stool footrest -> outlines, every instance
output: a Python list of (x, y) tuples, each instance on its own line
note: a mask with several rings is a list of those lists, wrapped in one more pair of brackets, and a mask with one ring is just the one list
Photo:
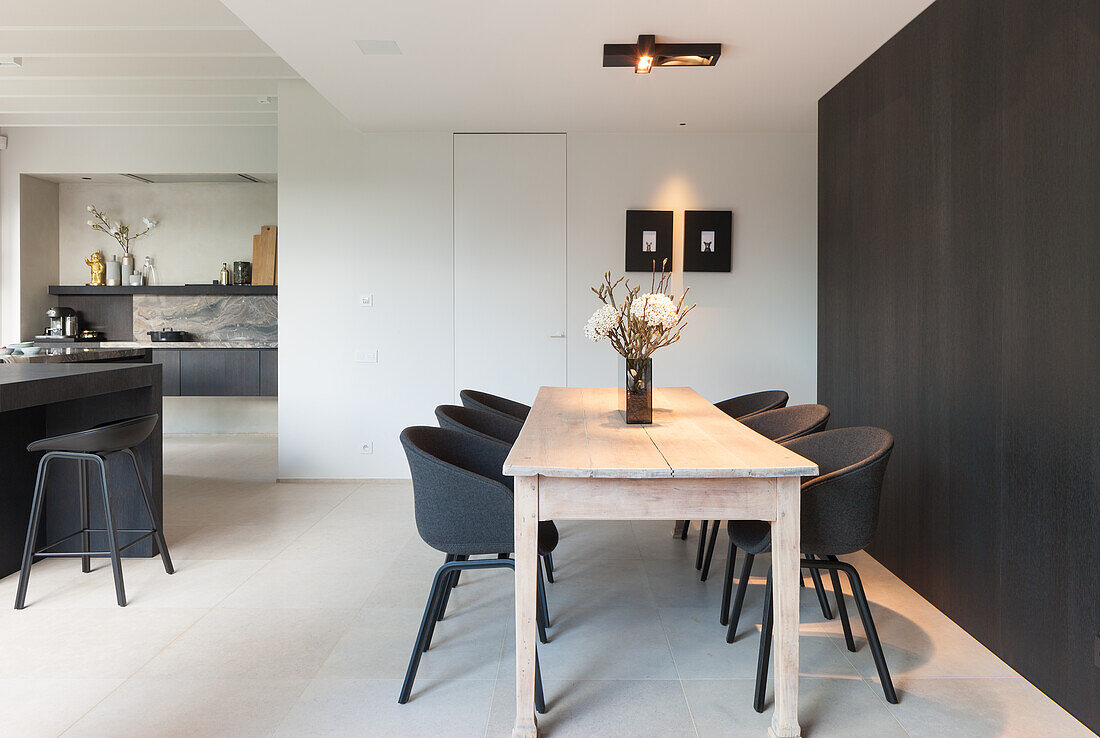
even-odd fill
[[(95, 554), (79, 552), (49, 552), (49, 549), (53, 548), (74, 538), (84, 533), (107, 533), (107, 529), (85, 529), (71, 534), (59, 540), (49, 544), (38, 551), (34, 552), (34, 556), (64, 556), (68, 555), (77, 556), (95, 555)], [(143, 541), (156, 533), (156, 530), (142, 529), (116, 529), (116, 533), (138, 533), (142, 534), (137, 538), (120, 547), (120, 552), (138, 543)]]

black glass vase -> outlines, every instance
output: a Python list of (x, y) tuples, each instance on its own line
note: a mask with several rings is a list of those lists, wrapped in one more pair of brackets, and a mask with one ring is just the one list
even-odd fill
[(650, 357), (643, 359), (626, 359), (625, 386), (625, 419), (628, 424), (648, 424), (652, 422), (652, 406), (653, 396), (652, 373), (652, 362)]

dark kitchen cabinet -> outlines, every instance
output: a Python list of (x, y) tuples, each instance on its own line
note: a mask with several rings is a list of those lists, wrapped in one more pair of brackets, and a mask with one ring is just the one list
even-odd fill
[(176, 349), (171, 350), (153, 349), (152, 354), (152, 363), (162, 364), (162, 395), (167, 396), (179, 396), (181, 392), (181, 382), (180, 367), (181, 363), (180, 350)]
[(260, 375), (259, 394), (262, 396), (278, 396), (278, 353), (277, 349), (260, 349)]
[(181, 351), (180, 366), (181, 394), (188, 396), (258, 396), (260, 392), (260, 349), (187, 349)]

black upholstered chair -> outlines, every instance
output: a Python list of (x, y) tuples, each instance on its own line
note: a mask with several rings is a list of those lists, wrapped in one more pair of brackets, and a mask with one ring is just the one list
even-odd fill
[(785, 407), (789, 399), (788, 392), (781, 390), (768, 390), (734, 397), (715, 403), (715, 406), (727, 414), (739, 420), (757, 413), (778, 408)]
[[(125, 607), (126, 599), (121, 562), (121, 553), (132, 546), (151, 537), (158, 547), (165, 572), (173, 575), (174, 571), (158, 513), (146, 479), (133, 450), (148, 438), (159, 422), (158, 413), (105, 424), (85, 430), (39, 440), (27, 445), (28, 452), (44, 452), (39, 464), (14, 609), (24, 609), (32, 565), (35, 557), (82, 558), (82, 572), (89, 573), (91, 557), (107, 557), (111, 560), (117, 604)], [(46, 501), (46, 486), (50, 465), (60, 460), (74, 460), (79, 464), (80, 530), (51, 543), (40, 549), (36, 548), (41, 515)], [(118, 529), (112, 496), (119, 493), (111, 489), (106, 458), (115, 454), (121, 454), (129, 458), (137, 478), (140, 493), (149, 521), (149, 529)], [(104, 507), (105, 528), (89, 529), (89, 484), (92, 467), (98, 470)], [(108, 551), (89, 551), (91, 533), (104, 534)], [(81, 551), (75, 552), (49, 550), (79, 536)], [(134, 537), (120, 546), (119, 533)]]
[(440, 405), (434, 411), (440, 427), (460, 430), (501, 441), (510, 445), (514, 444), (523, 426), (523, 421), (497, 412), (469, 407), (450, 405)]
[[(449, 595), (461, 571), (497, 568), (515, 569), (510, 555), (514, 550), (513, 525), (514, 508), (512, 480), (501, 471), (510, 446), (497, 440), (454, 429), (419, 426), (407, 428), (399, 436), (409, 463), (413, 485), (415, 517), (419, 534), (426, 543), (445, 554), (445, 563), (436, 571), (399, 699), (401, 705), (409, 700), (421, 656), (429, 649), (436, 624), (444, 615)], [(541, 643), (545, 643), (548, 620), (544, 586), (540, 574), (537, 589), (538, 606), (536, 616)], [(553, 523), (539, 523), (539, 554), (552, 551), (559, 539)], [(536, 658), (536, 705), (541, 713), (545, 708)], [(470, 559), (479, 555), (491, 555), (490, 559)]]
[[(716, 407), (728, 415), (739, 420), (752, 415), (769, 410), (786, 406), (789, 399), (788, 392), (781, 390), (768, 390), (734, 397), (715, 403)], [(703, 567), (704, 551), (708, 525), (707, 521), (702, 521), (700, 528), (700, 538), (697, 550), (695, 568), (700, 571)], [(686, 540), (691, 521), (683, 521), (683, 526), (681, 530), (681, 539)], [(706, 575), (702, 578), (705, 582)]]
[(466, 389), (460, 392), (460, 399), (463, 406), (497, 413), (509, 416), (521, 421), (525, 421), (532, 407), (500, 396), (484, 392)]
[[(853, 553), (866, 547), (872, 539), (877, 523), (883, 477), (893, 445), (893, 438), (886, 430), (872, 427), (854, 427), (821, 432), (788, 441), (785, 447), (818, 464), (820, 475), (803, 482), (801, 489), (801, 568), (829, 571), (848, 650), (854, 652), (855, 648), (838, 572), (843, 571), (848, 578), (886, 698), (891, 704), (898, 702), (858, 572), (851, 564), (838, 560), (838, 555)], [(757, 521), (730, 521), (727, 526), (732, 543), (746, 552), (727, 632), (727, 643), (734, 639), (754, 557), (771, 549), (771, 529), (769, 523)], [(771, 589), (772, 576), (769, 568), (765, 593), (754, 707), (759, 712), (763, 711), (773, 620)], [(732, 579), (732, 566), (727, 565), (727, 580)]]
[[(753, 414), (739, 419), (741, 423), (760, 434), (778, 443), (819, 431), (824, 430), (828, 422), (830, 411), (825, 405), (808, 404), (782, 407)], [(706, 581), (715, 546), (719, 528), (719, 521), (712, 521), (709, 539), (701, 567), (701, 581)], [(831, 619), (828, 607), (824, 600), (824, 589), (815, 581), (819, 595), (822, 600), (823, 613)], [(728, 586), (723, 595), (723, 617), (729, 606)], [(731, 543), (729, 554), (731, 561), (736, 552)], [(701, 532), (700, 543), (704, 542), (705, 528)], [(706, 526), (708, 521), (703, 521), (702, 525)]]
[[(523, 427), (523, 422), (515, 418), (495, 412), (466, 407), (450, 405), (440, 405), (434, 410), (440, 427), (462, 431), (497, 440), (513, 445)], [(550, 583), (554, 583), (553, 556), (548, 550), (542, 556), (546, 577)]]

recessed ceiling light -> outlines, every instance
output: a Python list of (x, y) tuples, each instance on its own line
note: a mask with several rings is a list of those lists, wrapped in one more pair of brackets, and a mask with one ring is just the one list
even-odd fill
[(636, 73), (649, 73), (653, 67), (670, 66), (715, 66), (721, 54), (721, 43), (674, 43), (664, 44), (656, 43), (654, 35), (640, 35), (636, 44), (604, 44), (603, 67), (634, 67)]
[(22, 57), (6, 56), (0, 56), (0, 67), (22, 67)]
[(401, 55), (402, 53), (395, 40), (357, 40), (356, 43), (364, 55)]

